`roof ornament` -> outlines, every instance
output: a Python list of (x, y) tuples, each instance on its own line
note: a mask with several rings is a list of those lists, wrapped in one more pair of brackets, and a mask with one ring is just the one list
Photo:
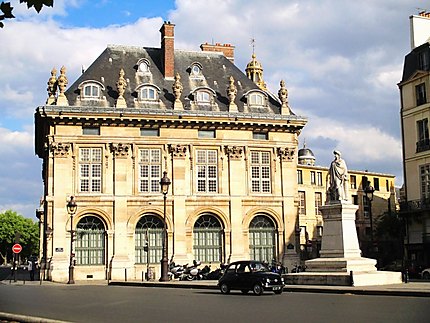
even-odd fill
[(235, 82), (233, 76), (230, 76), (229, 81), (229, 85), (227, 89), (227, 93), (229, 100), (229, 112), (238, 112), (238, 108), (237, 106), (234, 102), (235, 99), (237, 94), (237, 88), (235, 84), (233, 83)]
[(266, 83), (264, 82), (263, 75), (263, 68), (260, 62), (257, 61), (255, 52), (255, 39), (251, 39), (251, 44), (253, 48), (252, 60), (248, 63), (245, 70), (246, 72), (247, 77), (253, 81), (261, 90), (266, 91), (267, 91)]
[(66, 76), (66, 70), (65, 66), (62, 66), (60, 70), (60, 74), (57, 80), (57, 84), (59, 91), (58, 97), (57, 100), (57, 105), (62, 106), (69, 106), (67, 98), (64, 93), (68, 83), (68, 80)]
[(280, 84), (280, 88), (278, 92), (278, 96), (281, 102), (281, 115), (290, 115), (291, 113), (288, 102), (288, 91), (285, 85), (285, 81), (281, 79)]
[(57, 71), (54, 66), (54, 68), (51, 71), (51, 76), (48, 81), (47, 83), (48, 87), (47, 89), (48, 93), (48, 98), (46, 102), (47, 105), (53, 105), (56, 103), (57, 83), (57, 79), (56, 75)]
[(172, 88), (175, 98), (174, 106), (173, 109), (176, 110), (183, 110), (183, 105), (180, 99), (182, 94), (183, 88), (182, 84), (180, 80), (181, 78), (178, 72), (174, 77), (174, 82)]
[(116, 107), (119, 108), (126, 108), (127, 106), (126, 102), (123, 95), (124, 95), (126, 86), (127, 86), (127, 82), (125, 78), (124, 79), (125, 73), (122, 67), (119, 73), (119, 77), (117, 82), (116, 83), (117, 90), (118, 94), (118, 97), (116, 103)]

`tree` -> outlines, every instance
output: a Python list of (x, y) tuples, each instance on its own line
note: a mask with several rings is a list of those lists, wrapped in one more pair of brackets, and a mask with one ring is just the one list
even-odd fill
[[(53, 0), (20, 0), (20, 3), (26, 3), (29, 10), (32, 6), (39, 14), (41, 10), (44, 6), (54, 7), (53, 6)], [(2, 20), (15, 18), (16, 17), (12, 14), (13, 8), (10, 3), (11, 2), (1, 2), (0, 6), (0, 10), (2, 14), (0, 14), (0, 28), (4, 27)]]
[(0, 213), (0, 255), (2, 259), (1, 263), (7, 263), (7, 261), (12, 259), (12, 247), (15, 242), (15, 236), (17, 232), (20, 234), (20, 240), (19, 242), (23, 248), (21, 253), (21, 257), (28, 257), (31, 255), (37, 255), (39, 251), (39, 225), (31, 219), (22, 216), (11, 210), (8, 210), (3, 213)]

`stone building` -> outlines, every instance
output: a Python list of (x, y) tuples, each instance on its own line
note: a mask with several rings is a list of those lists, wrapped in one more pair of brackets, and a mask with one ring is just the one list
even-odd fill
[(403, 155), (404, 181), (404, 199), (401, 204), (401, 213), (406, 221), (406, 233), (405, 244), (406, 258), (410, 270), (417, 274), (419, 267), (430, 266), (430, 140), (429, 133), (430, 103), (427, 96), (430, 86), (430, 13), (422, 12), (418, 15), (410, 16), (411, 38), (411, 51), (405, 56), (402, 78), (398, 85), (400, 90), (401, 106), (401, 120)]
[[(56, 281), (67, 281), (69, 264), (74, 263), (74, 279), (139, 279), (151, 267), (159, 278), (164, 225), (168, 235), (168, 257), (181, 264), (190, 263), (195, 259), (213, 264), (247, 258), (269, 261), (275, 259), (290, 267), (298, 261), (299, 246), (296, 239), (297, 223), (297, 153), (298, 136), (308, 120), (293, 113), (288, 104), (288, 92), (282, 80), (277, 96), (268, 91), (262, 77), (262, 68), (254, 55), (246, 71), (249, 76), (258, 78), (258, 85), (234, 65), (234, 46), (227, 44), (203, 44), (200, 51), (183, 51), (174, 49), (174, 25), (167, 21), (161, 28), (161, 48), (109, 46), (78, 79), (69, 86), (66, 68), (62, 66), (59, 75), (54, 68), (48, 81), (48, 98), (45, 105), (38, 107), (35, 113), (35, 147), (37, 155), (43, 160), (42, 173), (44, 188), (41, 217), (42, 260), (46, 278)], [(164, 171), (171, 181), (165, 204), (159, 183)], [(73, 195), (78, 211), (71, 217), (66, 206)]]

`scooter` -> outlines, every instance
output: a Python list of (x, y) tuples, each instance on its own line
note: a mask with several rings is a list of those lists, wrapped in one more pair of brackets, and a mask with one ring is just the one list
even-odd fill
[(201, 263), (202, 262), (194, 260), (192, 266), (187, 266), (184, 271), (180, 278), (180, 280), (186, 280), (190, 281), (194, 280), (201, 279), (199, 267)]

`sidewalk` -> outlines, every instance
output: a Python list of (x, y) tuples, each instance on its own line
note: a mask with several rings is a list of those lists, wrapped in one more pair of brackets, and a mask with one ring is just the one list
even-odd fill
[[(430, 297), (430, 281), (413, 281), (413, 282), (391, 285), (365, 286), (356, 287), (350, 286), (337, 286), (303, 285), (285, 285), (284, 292), (296, 292), (319, 293), (353, 294), (360, 295), (402, 296), (425, 297)], [(148, 287), (186, 288), (203, 289), (218, 289), (217, 281), (202, 280), (196, 281), (180, 281), (174, 280), (169, 282), (147, 281), (110, 281), (109, 286), (125, 286)]]

